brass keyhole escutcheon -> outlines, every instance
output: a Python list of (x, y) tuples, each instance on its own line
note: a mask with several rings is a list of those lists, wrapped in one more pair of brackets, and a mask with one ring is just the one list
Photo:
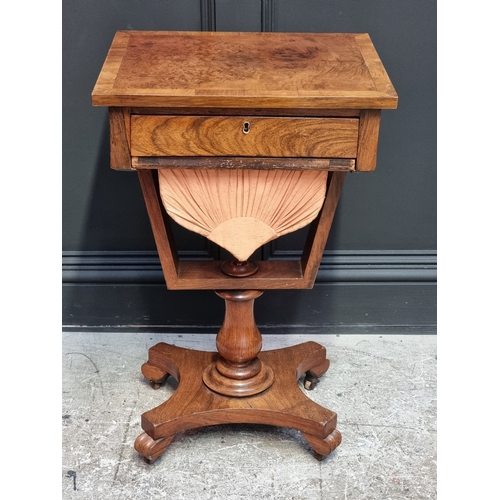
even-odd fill
[(247, 121), (245, 121), (243, 125), (243, 133), (248, 134), (250, 130), (250, 123)]

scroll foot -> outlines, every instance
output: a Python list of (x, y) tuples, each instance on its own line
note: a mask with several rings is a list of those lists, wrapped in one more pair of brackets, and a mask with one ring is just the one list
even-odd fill
[(304, 437), (314, 450), (314, 455), (317, 460), (322, 460), (328, 455), (340, 444), (342, 439), (341, 434), (336, 428), (333, 432), (323, 439), (319, 438), (303, 433), (302, 433)]
[(150, 382), (151, 387), (156, 390), (160, 388), (161, 385), (168, 377), (170, 375), (163, 370), (155, 366), (150, 364), (147, 362), (142, 365), (141, 370), (143, 374)]
[(166, 448), (170, 444), (173, 439), (174, 435), (163, 438), (157, 440), (153, 440), (147, 433), (144, 432), (135, 439), (134, 448), (141, 454), (142, 454), (148, 463), (152, 463), (164, 453)]

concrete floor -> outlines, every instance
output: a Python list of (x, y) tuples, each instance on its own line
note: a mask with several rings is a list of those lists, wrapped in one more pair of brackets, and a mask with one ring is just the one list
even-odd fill
[(150, 465), (133, 449), (134, 440), (141, 433), (140, 418), (142, 413), (162, 403), (174, 390), (173, 384), (168, 383), (155, 392), (142, 377), (140, 367), (147, 357), (147, 349), (159, 341), (201, 350), (214, 350), (214, 335), (174, 335), (139, 333), (63, 333), (62, 490), (64, 499), (144, 499), (193, 500), (216, 499), (230, 500), (263, 499), (303, 500), (366, 499), (433, 499), (437, 497), (436, 380), (436, 336), (392, 335), (264, 336), (264, 349), (274, 349), (314, 339), (325, 346), (332, 364), (315, 389), (307, 393), (310, 399), (338, 413), (338, 428), (343, 436), (343, 443), (321, 463), (315, 459), (309, 446), (297, 430), (255, 425), (227, 425), (193, 430), (177, 436), (162, 457)]

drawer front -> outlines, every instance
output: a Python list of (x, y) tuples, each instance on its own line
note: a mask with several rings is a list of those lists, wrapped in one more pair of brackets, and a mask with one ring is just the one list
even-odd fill
[(356, 158), (359, 122), (358, 118), (319, 118), (195, 116), (131, 115), (131, 156), (232, 156), (255, 157), (299, 157), (322, 158)]

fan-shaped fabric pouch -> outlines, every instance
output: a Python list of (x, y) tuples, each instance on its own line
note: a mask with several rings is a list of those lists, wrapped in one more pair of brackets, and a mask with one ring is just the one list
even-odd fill
[(245, 261), (262, 245), (280, 236), (302, 228), (315, 219), (324, 202), (326, 187), (327, 171), (262, 170), (226, 169), (160, 169), (159, 174), (160, 197), (168, 214), (180, 225), (204, 236), (227, 250), (238, 260)]

